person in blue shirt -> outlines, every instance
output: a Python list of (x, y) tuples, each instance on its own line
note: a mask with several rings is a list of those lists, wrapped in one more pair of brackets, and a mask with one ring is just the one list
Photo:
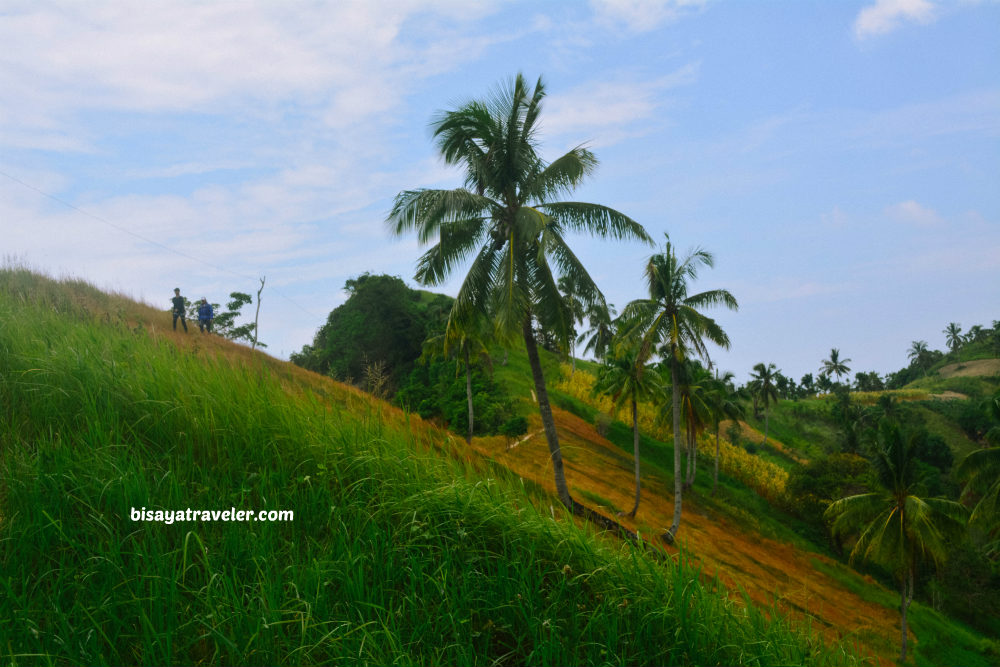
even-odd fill
[(202, 332), (208, 331), (210, 334), (212, 331), (212, 323), (214, 316), (212, 305), (208, 303), (206, 298), (202, 298), (201, 302), (198, 308), (198, 318), (199, 330)]

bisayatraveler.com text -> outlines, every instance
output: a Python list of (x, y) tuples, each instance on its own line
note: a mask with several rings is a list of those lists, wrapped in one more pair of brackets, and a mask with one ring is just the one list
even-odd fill
[(181, 510), (149, 510), (145, 507), (138, 509), (131, 507), (130, 512), (131, 521), (157, 522), (167, 524), (186, 522), (207, 522), (211, 521), (240, 522), (256, 521), (261, 522), (273, 522), (294, 521), (294, 515), (293, 510), (237, 510), (234, 506), (227, 510), (199, 510), (188, 508)]

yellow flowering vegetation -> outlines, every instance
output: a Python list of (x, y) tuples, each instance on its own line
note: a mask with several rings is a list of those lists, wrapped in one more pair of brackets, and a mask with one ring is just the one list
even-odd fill
[(897, 390), (862, 392), (851, 392), (851, 399), (863, 405), (874, 405), (882, 395), (889, 395), (900, 401), (921, 401), (928, 400), (932, 397), (929, 391), (921, 389), (901, 389)]
[[(748, 453), (745, 449), (733, 445), (725, 439), (719, 439), (719, 468), (728, 475), (742, 482), (770, 501), (777, 502), (783, 498), (788, 477), (788, 473), (781, 467)], [(631, 409), (627, 405), (616, 411), (610, 396), (593, 393), (596, 376), (578, 369), (571, 374), (569, 364), (563, 364), (561, 378), (554, 384), (553, 388), (627, 424), (631, 424)], [(641, 431), (664, 442), (672, 442), (672, 434), (659, 415), (658, 407), (646, 402), (640, 402), (638, 406), (638, 420)], [(715, 457), (715, 438), (706, 436), (698, 439), (698, 450), (707, 456)]]

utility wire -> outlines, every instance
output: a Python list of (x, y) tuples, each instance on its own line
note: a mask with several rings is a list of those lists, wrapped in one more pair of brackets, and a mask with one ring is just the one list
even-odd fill
[[(129, 229), (78, 207), (71, 203), (38, 188), (0, 169), (1, 175), (22, 186), (46, 197), (83, 215), (166, 251), (212, 268), (223, 273), (227, 273), (240, 278), (250, 280), (257, 280), (258, 278), (236, 272), (226, 268), (215, 265), (203, 259), (190, 255), (148, 238)], [(276, 294), (292, 304), (314, 319), (318, 317), (294, 300), (284, 294), (279, 290), (272, 288)]]

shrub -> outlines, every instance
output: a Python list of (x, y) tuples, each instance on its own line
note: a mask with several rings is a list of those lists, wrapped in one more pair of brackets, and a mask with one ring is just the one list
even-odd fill
[(517, 416), (509, 419), (500, 426), (499, 433), (511, 438), (517, 437), (527, 433), (527, 421), (525, 417), (521, 416)]
[[(419, 363), (412, 370), (396, 397), (396, 403), (417, 412), (425, 419), (442, 418), (451, 430), (465, 435), (468, 427), (468, 403), (465, 369), (455, 360), (434, 359), (426, 363)], [(513, 409), (512, 401), (501, 386), (486, 371), (474, 366), (472, 370), (474, 433), (482, 435), (499, 433), (500, 426), (512, 417)]]
[(598, 433), (602, 437), (607, 437), (609, 432), (612, 419), (609, 415), (603, 412), (599, 412), (595, 418), (594, 426)]

